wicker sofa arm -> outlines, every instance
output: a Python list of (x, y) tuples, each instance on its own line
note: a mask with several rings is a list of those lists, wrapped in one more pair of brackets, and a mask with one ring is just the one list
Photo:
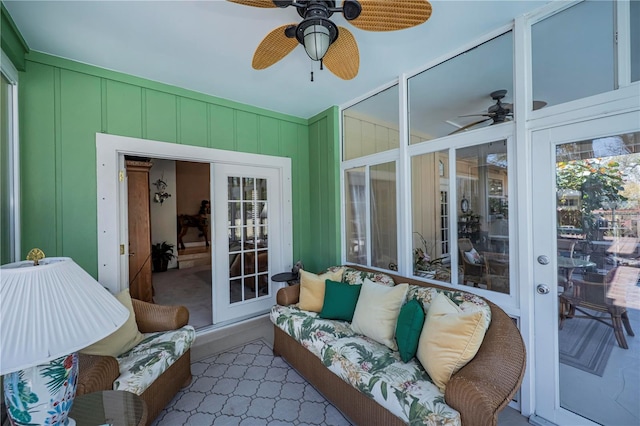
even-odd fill
[(298, 303), (299, 299), (300, 289), (300, 284), (295, 284), (290, 286), (281, 288), (277, 293), (276, 301), (277, 305), (286, 306)]
[(521, 385), (526, 365), (526, 349), (520, 333), (510, 317), (493, 303), (489, 302), (492, 314), (491, 325), (486, 334), (479, 350), (473, 360), (452, 377), (446, 386), (445, 399), (447, 404), (461, 412), (463, 424), (473, 424), (496, 425), (498, 413), (509, 403)]
[(78, 376), (77, 395), (81, 395), (103, 390), (113, 390), (113, 383), (120, 375), (118, 362), (115, 358), (110, 356), (90, 355), (79, 353), (79, 369)]
[(173, 330), (177, 329), (187, 324), (189, 320), (189, 312), (187, 308), (181, 305), (171, 306), (159, 305), (142, 301), (136, 299), (132, 299), (132, 303), (138, 328), (141, 333), (146, 333)]

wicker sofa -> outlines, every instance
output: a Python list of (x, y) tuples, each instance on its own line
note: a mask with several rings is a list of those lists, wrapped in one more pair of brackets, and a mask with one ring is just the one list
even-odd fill
[[(342, 358), (347, 345), (371, 347), (372, 342), (361, 344), (358, 336), (343, 335), (320, 338), (321, 342), (301, 341), (287, 315), (300, 316), (307, 327), (317, 319), (296, 308), (301, 286), (297, 284), (278, 290), (277, 304), (272, 311), (271, 318), (274, 325), (274, 354), (282, 357), (313, 385), (355, 424), (378, 425), (393, 425), (411, 423), (481, 425), (496, 425), (498, 413), (509, 404), (520, 386), (524, 375), (526, 354), (524, 343), (520, 334), (512, 319), (495, 304), (464, 292), (462, 294), (481, 301), (490, 312), (491, 321), (477, 353), (471, 361), (451, 377), (443, 394), (434, 398), (433, 405), (422, 411), (422, 418), (408, 413), (414, 410), (413, 404), (405, 406), (409, 420), (401, 418), (375, 400), (373, 388), (366, 383), (380, 386), (378, 378), (372, 381), (358, 365), (351, 365), (350, 378), (330, 370), (337, 363), (348, 364), (354, 360)], [(393, 280), (392, 284), (407, 283), (415, 286), (433, 288), (432, 292), (451, 291), (451, 289), (396, 275), (386, 274)], [(383, 392), (387, 394), (398, 393), (398, 384), (389, 383)], [(328, 351), (317, 347), (327, 341), (340, 349)], [(331, 333), (332, 329), (325, 323), (319, 327), (322, 333)], [(362, 267), (348, 266), (360, 272), (375, 272)], [(352, 340), (351, 344), (337, 343), (342, 340)], [(389, 368), (397, 371), (397, 363)], [(429, 377), (423, 369), (421, 377)], [(414, 399), (409, 389), (409, 398)], [(415, 293), (419, 288), (413, 287)]]
[[(190, 347), (192, 340), (193, 328), (187, 325), (189, 318), (189, 312), (185, 306), (164, 306), (131, 299), (139, 332), (144, 333), (145, 339), (129, 352), (117, 357), (79, 354), (79, 371), (77, 395), (103, 390), (126, 390), (137, 394), (145, 401), (147, 408), (147, 424), (151, 423), (182, 387), (187, 386), (191, 381), (191, 372)], [(130, 369), (132, 364), (139, 369), (149, 368), (150, 356), (149, 350), (143, 347), (155, 339), (165, 350), (166, 355), (167, 340), (174, 345), (182, 345), (186, 351), (175, 360), (161, 359), (168, 364), (173, 361), (168, 368), (158, 375), (148, 387), (142, 391), (131, 384), (122, 382), (121, 370)], [(183, 337), (174, 337), (181, 333)]]

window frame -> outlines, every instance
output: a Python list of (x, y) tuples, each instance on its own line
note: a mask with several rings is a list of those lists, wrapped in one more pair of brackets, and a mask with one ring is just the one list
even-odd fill
[(10, 85), (10, 108), (7, 108), (9, 128), (7, 129), (9, 145), (8, 149), (10, 158), (9, 163), (10, 171), (9, 175), (11, 180), (9, 184), (10, 192), (8, 195), (10, 208), (10, 234), (9, 238), (11, 242), (12, 252), (10, 255), (10, 261), (13, 262), (20, 260), (21, 254), (21, 246), (20, 195), (19, 127), (18, 114), (18, 93), (19, 73), (5, 52), (1, 51), (0, 71), (8, 81)]

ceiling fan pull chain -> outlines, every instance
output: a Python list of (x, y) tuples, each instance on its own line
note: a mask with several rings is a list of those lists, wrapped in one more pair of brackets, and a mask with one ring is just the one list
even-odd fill
[(320, 70), (321, 70), (325, 69), (323, 67), (323, 59), (320, 59)]
[(313, 82), (314, 81), (313, 72), (312, 70), (310, 73), (311, 74), (311, 78), (310, 81)]

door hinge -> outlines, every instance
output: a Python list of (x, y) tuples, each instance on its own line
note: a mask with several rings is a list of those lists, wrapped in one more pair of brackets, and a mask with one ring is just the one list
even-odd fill
[(125, 254), (125, 249), (124, 244), (121, 244), (120, 247), (120, 254), (123, 255)]
[(125, 174), (123, 170), (119, 171), (119, 181), (122, 182), (124, 181)]

